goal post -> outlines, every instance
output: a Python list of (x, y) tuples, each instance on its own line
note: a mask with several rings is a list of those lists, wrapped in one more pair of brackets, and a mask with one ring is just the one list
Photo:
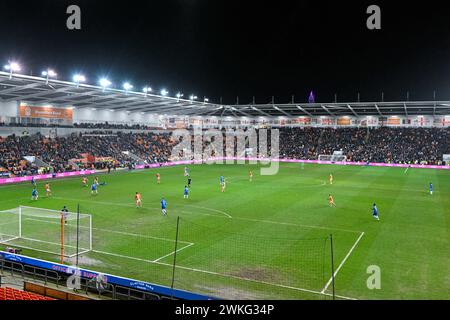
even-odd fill
[(318, 156), (318, 161), (332, 161), (331, 158), (332, 160), (332, 155), (322, 155), (324, 154)]
[(328, 155), (322, 154), (318, 156), (318, 160), (320, 161), (333, 162), (346, 162), (347, 160), (347, 156), (341, 151), (334, 151), (332, 155)]
[(62, 262), (64, 257), (71, 258), (92, 250), (92, 219), (91, 215), (78, 213), (68, 212), (63, 216), (61, 211), (23, 206), (5, 211), (0, 211), (0, 244), (7, 246), (16, 246), (20, 248), (49, 253), (60, 256)]

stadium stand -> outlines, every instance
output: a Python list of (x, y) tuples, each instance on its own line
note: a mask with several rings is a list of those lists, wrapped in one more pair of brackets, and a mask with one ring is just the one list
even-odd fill
[[(0, 166), (7, 170), (14, 176), (21, 176), (37, 174), (39, 168), (23, 159), (27, 156), (34, 156), (39, 158), (50, 166), (43, 171), (54, 172), (64, 172), (76, 170), (69, 162), (72, 159), (80, 159), (84, 153), (97, 157), (104, 158), (108, 157), (113, 159), (114, 165), (124, 167), (134, 160), (122, 152), (127, 150), (148, 163), (164, 162), (168, 160), (172, 148), (175, 143), (168, 133), (157, 134), (153, 133), (144, 133), (138, 134), (120, 132), (116, 134), (105, 132), (96, 132), (92, 134), (73, 134), (67, 137), (48, 138), (40, 134), (36, 135), (19, 137), (14, 135), (4, 138), (0, 138)], [(89, 163), (89, 166), (94, 165), (98, 170), (106, 167), (105, 162)], [(87, 164), (79, 164), (87, 169)]]
[(443, 155), (450, 153), (450, 130), (437, 128), (395, 128), (381, 127), (376, 129), (356, 128), (334, 129), (330, 128), (280, 129), (280, 138), (283, 142), (280, 146), (280, 157), (314, 160), (318, 158), (319, 154), (326, 154), (330, 155), (337, 150), (342, 150), (348, 157), (348, 161), (365, 162), (396, 163), (421, 163), (433, 165), (438, 165), (442, 164)]
[(7, 287), (3, 288), (0, 288), (0, 300), (46, 300), (50, 301), (51, 300), (55, 300), (52, 298), (46, 297), (33, 293), (27, 292), (12, 288)]
[[(136, 162), (136, 158), (141, 159), (146, 163), (159, 163), (168, 161), (174, 146), (178, 143), (172, 138), (170, 133), (158, 133), (152, 132), (142, 133), (112, 132), (107, 130), (75, 134), (65, 137), (48, 138), (40, 134), (20, 137), (14, 135), (4, 138), (0, 138), (0, 166), (12, 176), (23, 176), (37, 174), (39, 169), (43, 173), (75, 171), (75, 167), (69, 163), (71, 159), (80, 159), (83, 154), (89, 154), (96, 158), (110, 158), (115, 167), (126, 167)], [(436, 128), (396, 128), (382, 127), (368, 130), (367, 128), (343, 128), (339, 129), (306, 127), (308, 128), (280, 128), (280, 138), (283, 142), (280, 146), (280, 158), (316, 160), (320, 154), (325, 155), (330, 155), (337, 150), (343, 151), (348, 161), (367, 162), (424, 164), (435, 165), (442, 165), (443, 154), (450, 154), (450, 129)], [(82, 168), (88, 168), (105, 169), (110, 163), (103, 161), (94, 161), (87, 163), (76, 163)], [(34, 156), (49, 164), (49, 168), (39, 168), (25, 160), (24, 156)], [(122, 153), (125, 151), (132, 153), (135, 157)]]

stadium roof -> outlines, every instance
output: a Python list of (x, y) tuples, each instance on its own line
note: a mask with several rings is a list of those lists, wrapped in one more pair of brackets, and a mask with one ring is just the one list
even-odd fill
[(450, 101), (407, 101), (385, 102), (293, 103), (282, 103), (223, 105), (207, 102), (191, 100), (140, 92), (129, 91), (77, 83), (16, 74), (12, 75), (6, 72), (0, 72), (0, 102), (16, 101), (40, 104), (51, 104), (59, 106), (71, 106), (78, 109), (89, 108), (102, 109), (118, 111), (141, 112), (158, 114), (181, 115), (251, 117), (274, 117), (283, 116), (287, 117), (310, 116), (357, 116), (422, 115), (450, 115)]

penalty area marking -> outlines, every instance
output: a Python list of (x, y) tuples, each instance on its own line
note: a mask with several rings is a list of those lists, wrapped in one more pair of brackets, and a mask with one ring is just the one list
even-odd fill
[(225, 212), (220, 210), (214, 209), (209, 208), (200, 206), (185, 204), (187, 205), (182, 205), (185, 206), (196, 208), (207, 210), (214, 212), (216, 212), (228, 217), (229, 218), (233, 218), (232, 216)]
[(157, 262), (163, 259), (181, 251), (194, 245), (194, 243), (191, 243), (181, 248), (171, 252), (171, 253), (165, 255), (161, 257), (156, 259), (157, 260), (153, 260), (153, 262)]
[[(174, 243), (175, 241), (174, 239), (170, 239), (166, 238), (152, 236), (134, 233), (120, 231), (107, 229), (99, 228), (92, 227), (92, 230), (95, 231), (107, 232), (111, 233), (124, 235), (144, 238), (158, 240), (172, 242)], [(52, 224), (60, 225), (60, 223), (58, 222), (45, 221), (31, 218), (26, 218), (22, 221), (28, 220), (35, 221)], [(182, 243), (190, 245), (194, 245), (194, 243), (186, 241), (180, 240), (177, 241), (180, 243)], [(89, 228), (89, 227), (84, 226), (80, 226), (80, 228), (90, 229)]]
[(107, 255), (134, 260), (135, 260), (148, 263), (159, 263), (159, 261), (170, 256), (194, 245), (194, 243), (189, 243), (181, 248), (171, 252), (154, 260), (151, 260), (140, 258), (129, 256), (113, 253), (104, 251), (96, 250), (92, 250), (92, 252)]
[[(307, 289), (290, 286), (275, 283), (264, 281), (257, 280), (233, 275), (226, 274), (205, 270), (200, 269), (181, 266), (177, 265), (176, 268), (182, 269), (195, 272), (204, 273), (212, 275), (241, 280), (256, 283), (288, 289), (298, 291), (305, 292), (318, 295), (322, 295), (331, 297), (333, 295), (328, 293)], [(140, 258), (132, 257), (124, 255), (111, 253), (102, 251), (92, 250), (96, 253), (114, 256), (121, 258), (135, 260), (143, 262), (161, 265), (169, 267), (173, 267), (173, 264), (165, 263), (155, 260), (149, 260)], [(348, 300), (358, 300), (355, 298), (338, 295), (334, 295), (338, 298)], [(189, 246), (186, 246), (178, 250), (186, 249)], [(174, 252), (170, 253), (174, 255)]]
[(328, 288), (332, 282), (336, 277), (336, 276), (344, 264), (350, 256), (360, 241), (364, 235), (366, 233), (362, 232), (361, 233), (354, 244), (353, 245), (338, 267), (335, 271), (333, 275), (326, 284), (324, 288), (322, 289), (321, 293), (325, 293), (325, 292)]

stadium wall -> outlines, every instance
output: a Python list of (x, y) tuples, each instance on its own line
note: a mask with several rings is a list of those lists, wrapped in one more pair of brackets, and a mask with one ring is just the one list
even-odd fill
[(350, 116), (335, 117), (329, 116), (309, 117), (305, 116), (295, 117), (258, 117), (254, 118), (250, 117), (207, 117), (203, 118), (191, 117), (188, 123), (193, 126), (201, 126), (204, 128), (218, 128), (249, 127), (253, 126), (264, 127), (334, 127), (338, 128), (355, 127), (378, 127), (382, 126), (393, 127), (434, 127), (443, 128), (450, 127), (450, 115), (435, 116), (427, 115), (406, 116), (398, 115), (384, 117), (376, 116), (366, 116), (362, 117)]
[[(186, 128), (189, 126), (197, 126), (205, 128), (230, 128), (256, 126), (262, 127), (266, 126), (279, 127), (306, 127), (310, 126), (315, 127), (377, 127), (381, 126), (400, 127), (450, 127), (450, 115), (419, 115), (363, 116), (358, 117), (354, 116), (342, 116), (338, 117), (326, 116), (319, 116), (315, 117), (303, 116), (287, 117), (283, 116), (277, 117), (219, 117), (211, 116), (207, 117), (195, 116), (190, 116), (160, 115), (137, 112), (128, 112), (124, 110), (114, 112), (108, 109), (97, 110), (90, 108), (85, 108), (81, 109), (73, 108), (73, 123), (102, 123), (107, 122), (115, 124), (140, 124), (154, 127), (171, 129), (180, 128)], [(9, 123), (13, 117), (15, 122), (20, 122), (19, 113), (19, 106), (21, 104), (17, 101), (9, 102), (0, 102), (0, 122), (4, 122)], [(70, 106), (52, 106), (55, 108), (67, 108)]]
[(87, 123), (106, 122), (118, 124), (144, 124), (148, 126), (155, 127), (162, 127), (162, 117), (154, 114), (128, 113), (124, 111), (119, 111), (113, 112), (109, 110), (94, 110), (87, 108), (83, 109), (74, 109), (73, 118), (74, 123)]
[(7, 121), (8, 119), (6, 118), (15, 117), (13, 118), (18, 117), (18, 102), (16, 101), (8, 102), (4, 102), (0, 101), (0, 122), (9, 122)]
[(31, 181), (33, 177), (37, 180), (43, 180), (57, 178), (63, 178), (79, 176), (86, 175), (91, 175), (96, 173), (96, 171), (94, 170), (85, 170), (81, 171), (77, 171), (60, 173), (52, 174), (46, 174), (30, 176), (19, 177), (5, 178), (0, 178), (0, 185), (12, 184), (17, 183), (23, 182), (27, 182)]

